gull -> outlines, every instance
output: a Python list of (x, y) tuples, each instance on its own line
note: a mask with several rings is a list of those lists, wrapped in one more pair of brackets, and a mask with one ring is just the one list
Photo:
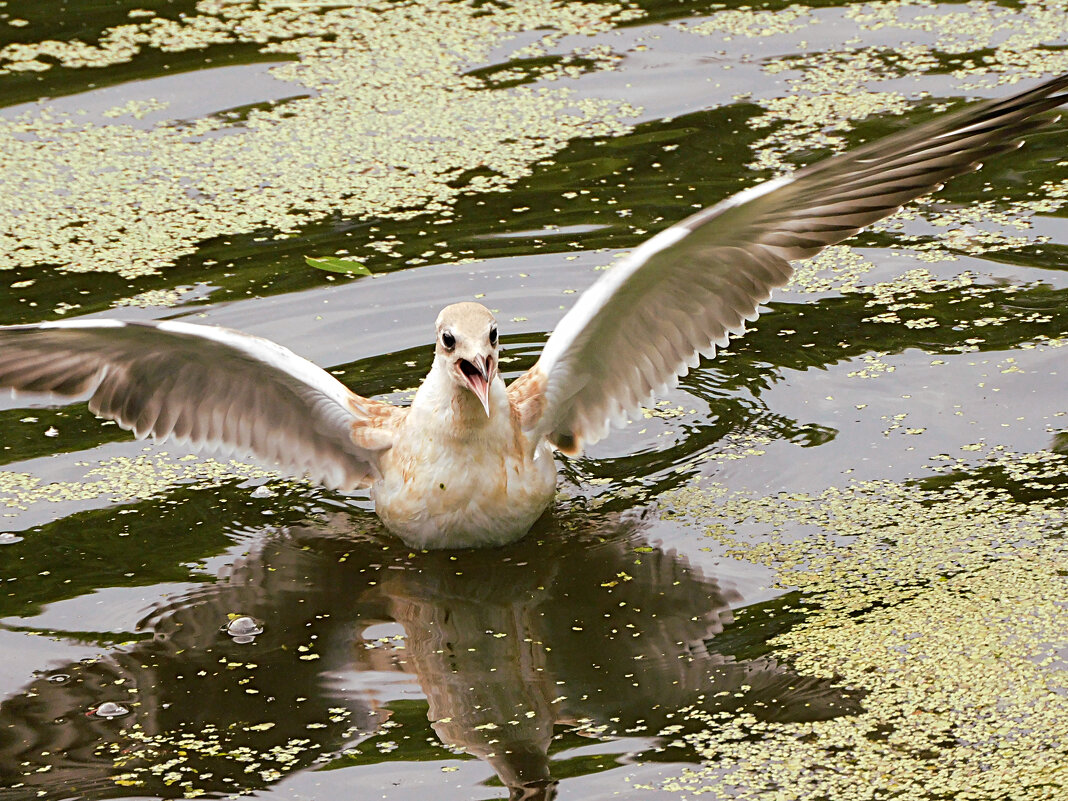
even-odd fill
[(498, 546), (520, 539), (553, 502), (556, 484), (555, 450), (574, 456), (655, 395), (673, 386), (703, 356), (711, 358), (792, 275), (791, 261), (809, 258), (961, 174), (977, 169), (983, 160), (1021, 145), (1021, 136), (1051, 123), (1044, 114), (1067, 100), (1068, 73), (1009, 98), (978, 103), (742, 191), (663, 230), (639, 246), (590, 287), (560, 321), (533, 367), (506, 386), (499, 372), (499, 332), (493, 313), (479, 303), (463, 302), (447, 306), (436, 319), (434, 364), (407, 408), (357, 395), (316, 365), (272, 341), (232, 330), (177, 321), (150, 322), (86, 319), (0, 327), (0, 387), (65, 396), (89, 396), (89, 409), (142, 437), (252, 456), (336, 490), (368, 488), (384, 527), (413, 547), (428, 549)]

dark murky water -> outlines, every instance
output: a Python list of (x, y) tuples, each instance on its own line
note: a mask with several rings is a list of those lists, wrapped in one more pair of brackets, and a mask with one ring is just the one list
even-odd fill
[[(366, 531), (377, 527), (364, 515), (336, 513), (327, 525), (245, 531), (253, 550), (236, 558), (220, 580), (171, 593), (137, 623), (146, 636), (71, 663), (53, 663), (4, 707), (3, 725), (19, 736), (21, 748), (4, 752), (4, 773), (15, 773), (26, 755), (48, 773), (24, 778), (30, 788), (69, 786), (88, 793), (112, 786), (116, 771), (143, 794), (169, 795), (184, 783), (213, 793), (266, 788), (301, 768), (344, 769), (361, 785), (387, 787), (403, 763), (402, 794), (438, 784), (461, 788), (485, 770), (458, 758), (465, 753), (487, 761), (502, 782), (543, 798), (556, 777), (618, 771), (612, 782), (639, 778), (649, 770), (633, 764), (685, 761), (685, 754), (653, 738), (668, 726), (678, 733), (701, 726), (695, 715), (748, 710), (763, 720), (819, 720), (856, 709), (856, 699), (827, 681), (800, 677), (765, 654), (759, 635), (732, 630), (732, 606), (743, 599), (696, 569), (681, 555), (650, 546), (641, 523), (572, 513), (508, 551), (414, 554)], [(219, 627), (239, 612), (266, 623), (251, 643), (239, 643)], [(761, 618), (754, 631), (790, 625), (780, 600), (746, 612)], [(99, 706), (104, 700), (129, 704), (129, 717)]]
[[(736, 718), (798, 724), (860, 713), (866, 691), (795, 668), (791, 653), (768, 642), (801, 624), (817, 603), (775, 572), (673, 515), (667, 494), (699, 478), (764, 499), (876, 480), (931, 486), (930, 461), (942, 454), (1064, 452), (1062, 340), (1068, 327), (1068, 229), (1063, 212), (1066, 128), (1062, 122), (1032, 137), (1026, 148), (950, 185), (913, 218), (853, 240), (852, 249), (778, 297), (749, 333), (628, 427), (562, 466), (561, 495), (551, 517), (515, 547), (483, 552), (414, 554), (384, 534), (366, 502), (241, 469), (210, 471), (93, 418), (84, 405), (0, 400), (0, 580), (0, 799), (220, 796), (252, 793), (269, 798), (542, 798), (677, 797), (670, 780), (703, 760), (690, 736)], [(1068, 40), (1064, 17), (1034, 18), (1039, 4), (972, 4), (970, 24), (916, 22), (963, 6), (891, 4), (897, 23), (878, 26), (857, 15), (877, 8), (840, 2), (765, 6), (776, 15), (732, 17), (734, 4), (639, 2), (632, 20), (613, 6), (588, 6), (560, 37), (528, 52), (563, 12), (533, 11), (455, 72), (479, 79), (499, 114), (533, 101), (524, 91), (572, 92), (547, 118), (571, 118), (551, 152), (511, 147), (529, 131), (471, 141), (441, 157), (454, 171), (406, 194), (390, 181), (418, 158), (407, 146), (445, 147), (488, 120), (476, 118), (397, 137), (401, 161), (354, 170), (382, 184), (367, 213), (313, 211), (274, 225), (225, 201), (231, 163), (221, 159), (195, 182), (187, 153), (205, 142), (234, 142), (234, 164), (257, 147), (254, 132), (290, 126), (295, 149), (270, 155), (308, 185), (306, 199), (284, 195), (280, 206), (300, 208), (334, 186), (316, 169), (329, 119), (311, 105), (348, 79), (345, 65), (365, 51), (305, 19), (324, 4), (10, 1), (0, 6), (1, 126), (51, 113), (95, 126), (100, 167), (57, 158), (55, 200), (0, 202), (0, 215), (40, 256), (22, 258), (13, 233), (0, 285), (0, 323), (91, 315), (212, 322), (271, 337), (326, 367), (359, 392), (402, 401), (430, 367), (432, 322), (442, 304), (476, 297), (498, 313), (511, 377), (530, 366), (561, 313), (613, 258), (665, 225), (789, 165), (898, 129), (962, 98), (1008, 94), (984, 69), (1052, 71)], [(165, 129), (190, 138), (163, 141), (156, 166), (208, 211), (154, 204), (156, 172), (145, 173), (143, 211), (110, 211), (133, 191), (108, 182), (110, 154), (154, 147), (137, 133)], [(976, 479), (1016, 500), (1059, 495), (1060, 476), (1037, 489), (1032, 476), (960, 462), (945, 483)], [(6, 181), (20, 183), (20, 141), (59, 141), (67, 155), (77, 143), (35, 123), (0, 134)], [(368, 265), (375, 279), (328, 276), (305, 265), (303, 256), (342, 252)], [(398, 34), (445, 60), (447, 33), (414, 13)], [(298, 81), (271, 70), (310, 62), (345, 41), (328, 66), (342, 77)], [(426, 86), (428, 119), (451, 114), (453, 85)], [(374, 138), (389, 140), (395, 111), (386, 86)], [(586, 101), (612, 103), (616, 132), (582, 128), (602, 123)], [(371, 63), (438, 69), (370, 46)], [(159, 235), (160, 264), (122, 238)], [(97, 46), (94, 66), (47, 42)], [(244, 615), (264, 629), (235, 639), (227, 624)], [(776, 106), (777, 99), (827, 97), (832, 106)], [(504, 4), (473, 4), (472, 19), (503, 13)], [(760, 539), (761, 529), (737, 518), (737, 534)], [(232, 9), (258, 8), (266, 18), (228, 18)], [(116, 213), (113, 240), (92, 228)], [(79, 205), (88, 187), (100, 193), (96, 211)], [(331, 137), (361, 161), (341, 126)], [(135, 273), (112, 270), (128, 248)], [(274, 15), (291, 27), (254, 33)], [(886, 93), (865, 107), (860, 86)], [(194, 245), (173, 254), (166, 243), (185, 237)], [(1023, 27), (1041, 41), (1012, 43)]]

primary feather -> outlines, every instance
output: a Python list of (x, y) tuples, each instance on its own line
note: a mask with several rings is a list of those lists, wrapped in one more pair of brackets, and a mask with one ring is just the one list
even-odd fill
[(112, 320), (87, 320), (0, 327), (0, 385), (19, 390), (71, 396), (89, 395), (89, 409), (96, 414), (113, 419), (140, 438), (151, 436), (160, 441), (172, 440), (191, 447), (252, 454), (292, 474), (303, 475), (332, 488), (351, 489), (369, 484), (377, 475), (378, 454), (389, 442), (381, 438), (368, 437), (363, 429), (382, 430), (381, 423), (404, 410), (357, 396), (320, 368), (271, 341), (227, 329), (176, 322), (128, 323)]
[(1018, 147), (1021, 136), (1052, 121), (1034, 116), (1064, 103), (1068, 76), (1062, 76), (1014, 97), (981, 103), (743, 191), (668, 228), (641, 245), (586, 291), (561, 321), (534, 367), (509, 388), (523, 412), (523, 425), (533, 439), (547, 438), (558, 448), (572, 454), (604, 436), (612, 423), (621, 423), (644, 401), (676, 383), (702, 354), (710, 357), (757, 315), (757, 308), (792, 277), (791, 260), (807, 258), (897, 210), (902, 204), (935, 189), (952, 176), (976, 169), (984, 158)]

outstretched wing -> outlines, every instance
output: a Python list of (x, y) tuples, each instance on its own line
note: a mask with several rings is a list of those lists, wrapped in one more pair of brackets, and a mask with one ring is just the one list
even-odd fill
[(392, 425), (405, 410), (357, 396), (322, 369), (271, 341), (228, 329), (177, 322), (154, 323), (89, 320), (0, 327), (0, 386), (19, 391), (75, 396), (91, 393), (88, 407), (97, 415), (113, 419), (140, 438), (170, 439), (189, 446), (249, 454), (332, 488), (349, 489), (364, 486), (377, 477), (377, 455), (390, 446)]
[(710, 356), (757, 314), (757, 308), (793, 274), (789, 260), (808, 258), (896, 210), (903, 204), (938, 187), (951, 176), (977, 169), (983, 159), (1019, 146), (1021, 136), (1052, 121), (1033, 117), (1066, 101), (1067, 74), (1009, 99), (984, 102), (743, 191), (674, 225), (642, 244), (581, 296), (550, 337), (538, 362), (508, 388), (524, 429), (536, 442), (545, 437), (563, 451), (573, 453), (599, 438), (653, 394), (675, 384), (702, 355)]

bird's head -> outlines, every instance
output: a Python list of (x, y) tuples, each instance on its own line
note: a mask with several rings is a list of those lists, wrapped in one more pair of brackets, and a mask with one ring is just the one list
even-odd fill
[(496, 320), (488, 309), (480, 304), (472, 302), (463, 302), (448, 306), (442, 310), (437, 319), (436, 326), (437, 335), (435, 353), (436, 361), (445, 370), (448, 377), (460, 387), (473, 393), (482, 404), (488, 417), (490, 412), (489, 401), (490, 387), (497, 374), (498, 360), (498, 333)]

